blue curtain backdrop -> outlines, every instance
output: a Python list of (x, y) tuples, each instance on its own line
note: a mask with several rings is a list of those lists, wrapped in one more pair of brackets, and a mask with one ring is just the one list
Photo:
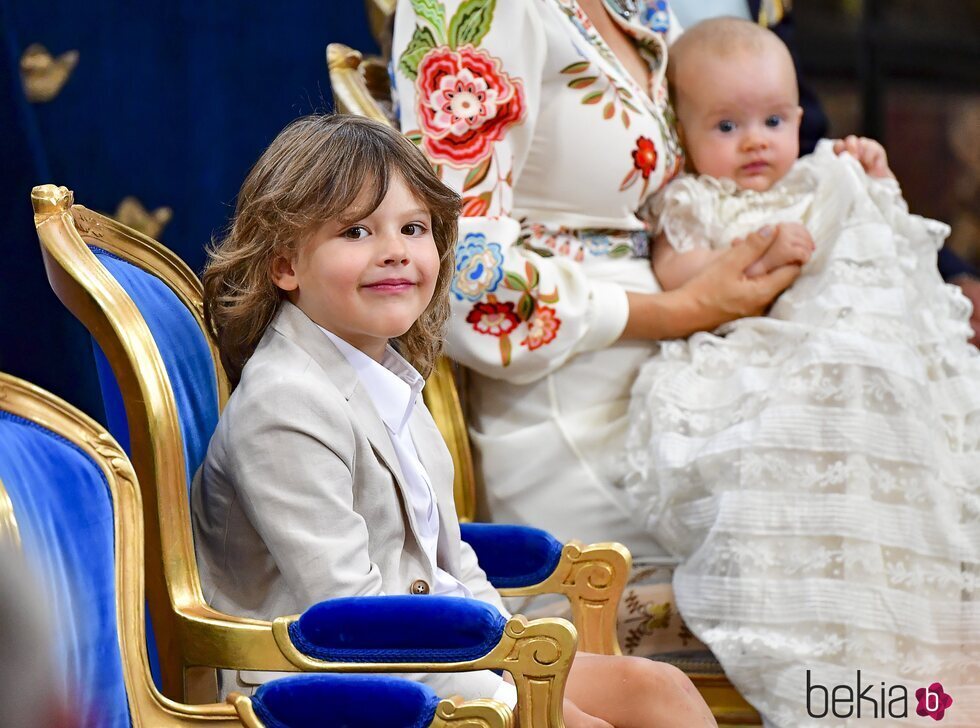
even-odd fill
[[(112, 214), (125, 196), (136, 196), (147, 209), (170, 206), (174, 215), (159, 238), (199, 272), (204, 262), (204, 245), (222, 229), (232, 211), (237, 190), (252, 163), (280, 129), (297, 115), (333, 108), (324, 53), (327, 43), (338, 42), (375, 53), (362, 0), (249, 0), (159, 0), (135, 3), (122, 0), (51, 1), (0, 0), (0, 170), (0, 239), (4, 256), (0, 272), (0, 370), (21, 376), (60, 395), (100, 420), (104, 419), (88, 336), (63, 308), (47, 284), (32, 220), (30, 188), (47, 181), (72, 188), (81, 205)], [(79, 62), (59, 94), (47, 104), (26, 101), (18, 69), (23, 51), (34, 42), (44, 45), (54, 56), (77, 49)]]

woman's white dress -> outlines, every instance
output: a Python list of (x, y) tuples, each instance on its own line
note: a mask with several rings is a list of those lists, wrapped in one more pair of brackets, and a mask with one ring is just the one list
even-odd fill
[(624, 445), (629, 391), (640, 365), (656, 350), (655, 342), (618, 342), (628, 316), (626, 291), (658, 292), (649, 264), (645, 226), (635, 213), (643, 199), (670, 179), (681, 165), (680, 149), (673, 132), (663, 74), (667, 43), (678, 29), (664, 1), (651, 2), (634, 24), (623, 24), (654, 71), (651, 88), (642, 88), (623, 68), (575, 0), (499, 0), (495, 3), (454, 0), (400, 0), (395, 17), (392, 63), (401, 128), (429, 157), (443, 181), (463, 195), (447, 343), (447, 355), (470, 370), (470, 432), (483, 482), (483, 519), (543, 527), (562, 539), (623, 542), (639, 557), (665, 553), (631, 515), (616, 478), (622, 471), (616, 457)]
[[(627, 495), (651, 533), (682, 562), (673, 576), (677, 602), (687, 624), (713, 650), (736, 685), (773, 726), (904, 725), (917, 722), (915, 690), (939, 681), (954, 700), (941, 725), (980, 726), (980, 355), (968, 342), (970, 305), (956, 287), (945, 285), (936, 270), (936, 253), (948, 231), (947, 225), (909, 214), (895, 181), (870, 179), (850, 156), (836, 157), (827, 141), (767, 192), (736, 191), (731, 181), (689, 176), (674, 180), (650, 205), (674, 247), (727, 246), (733, 238), (777, 221), (804, 222), (817, 247), (799, 280), (777, 300), (767, 317), (740, 320), (717, 331), (669, 343), (640, 371), (629, 412)], [(862, 719), (811, 718), (807, 712), (807, 684), (854, 686), (857, 669), (878, 697), (881, 682), (908, 688), (910, 721), (870, 720), (871, 702), (864, 701)], [(820, 714), (822, 691), (811, 691), (811, 711)]]

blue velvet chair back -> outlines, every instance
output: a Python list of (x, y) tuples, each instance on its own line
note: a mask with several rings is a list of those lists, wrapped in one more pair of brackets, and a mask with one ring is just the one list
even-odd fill
[(112, 498), (104, 472), (80, 447), (41, 425), (5, 411), (0, 411), (0, 483), (9, 497), (23, 552), (45, 595), (53, 632), (51, 642), (55, 649), (54, 662), (63, 669), (55, 682), (81, 720), (81, 725), (106, 727), (129, 726), (130, 718), (117, 631), (115, 549)]
[[(123, 288), (135, 304), (147, 325), (161, 357), (173, 393), (183, 443), (184, 467), (188, 486), (204, 458), (210, 438), (216, 426), (219, 413), (219, 396), (215, 365), (207, 338), (189, 309), (166, 283), (154, 274), (103, 249), (92, 246), (91, 250), (110, 274)], [(106, 357), (93, 341), (109, 429), (129, 453), (128, 423), (118, 385)]]
[(152, 623), (150, 656), (157, 684), (170, 699), (200, 701), (210, 693), (188, 693), (184, 682), (185, 652), (178, 612), (173, 609), (189, 600), (195, 604), (200, 591), (194, 560), (187, 490), (202, 460), (229, 387), (209, 338), (204, 333), (200, 281), (177, 256), (150, 238), (73, 203), (70, 190), (47, 185), (32, 191), (36, 224), (49, 281), (55, 293), (91, 334), (109, 430), (130, 457), (141, 486), (144, 511), (146, 558), (146, 591)]

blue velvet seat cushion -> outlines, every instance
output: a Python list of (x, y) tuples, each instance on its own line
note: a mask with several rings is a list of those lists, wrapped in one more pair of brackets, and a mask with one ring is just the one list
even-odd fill
[(261, 686), (252, 698), (253, 709), (267, 728), (305, 728), (328, 725), (332, 728), (423, 728), (431, 724), (440, 699), (429, 687), (402, 678), (367, 675), (301, 675), (271, 681)]
[(0, 478), (12, 504), (24, 555), (49, 602), (43, 606), (52, 626), (52, 645), (61, 674), (52, 677), (58, 694), (70, 697), (72, 707), (81, 724), (120, 728), (131, 724), (117, 639), (113, 505), (103, 473), (79, 447), (35, 423), (0, 410)]
[(490, 582), (496, 588), (514, 588), (530, 586), (541, 582), (553, 572), (560, 561), (563, 544), (545, 531), (531, 527), (503, 524), (470, 523), (460, 525), (462, 539), (474, 549), (481, 568), (485, 571)]
[(329, 662), (451, 662), (472, 660), (487, 654), (501, 639), (506, 620), (495, 607), (479, 600), (466, 598), (410, 595), (404, 596), (354, 597), (337, 598), (314, 605), (289, 627), (292, 643), (306, 655)]
[[(185, 456), (185, 470), (189, 487), (194, 474), (202, 462), (218, 419), (218, 399), (215, 369), (208, 343), (197, 321), (176, 295), (162, 280), (100, 248), (91, 247), (92, 251), (107, 270), (125, 290), (142, 314), (161, 355), (176, 403)], [(127, 422), (111, 371), (107, 371), (107, 362), (96, 347), (96, 359), (110, 431), (121, 443), (128, 443)]]

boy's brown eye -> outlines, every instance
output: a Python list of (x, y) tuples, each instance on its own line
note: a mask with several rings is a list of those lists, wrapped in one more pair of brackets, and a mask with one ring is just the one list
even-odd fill
[(425, 232), (425, 228), (422, 224), (418, 223), (410, 223), (402, 227), (402, 232), (407, 235), (414, 236), (422, 234)]
[(367, 236), (368, 232), (363, 226), (355, 226), (350, 228), (349, 228), (343, 232), (343, 236), (349, 239), (358, 240)]

